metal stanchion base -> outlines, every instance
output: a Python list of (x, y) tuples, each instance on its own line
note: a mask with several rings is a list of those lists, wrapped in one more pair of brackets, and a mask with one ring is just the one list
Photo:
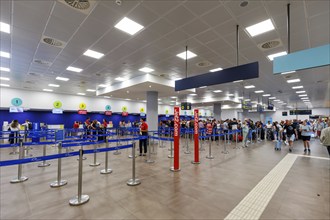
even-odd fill
[(127, 181), (127, 185), (130, 186), (135, 186), (141, 184), (141, 181), (138, 179), (130, 179)]
[(161, 145), (160, 144), (159, 148), (165, 148), (167, 146)]
[[(84, 157), (83, 156), (82, 160), (86, 160), (88, 158)], [(77, 161), (79, 161), (79, 158), (77, 158)]]
[(173, 158), (175, 156), (172, 155), (168, 155), (168, 158)]
[[(128, 158), (133, 158), (133, 156), (131, 155), (129, 155)], [(135, 155), (135, 158), (137, 158), (137, 155)]]
[(89, 166), (94, 167), (99, 166), (101, 164), (99, 162), (95, 162), (97, 163), (89, 164)]
[(104, 169), (100, 171), (100, 174), (109, 174), (113, 172), (113, 170), (111, 169)]
[(199, 162), (191, 161), (192, 164), (200, 164), (202, 162)]
[(10, 152), (9, 155), (15, 155), (19, 153), (15, 151), (14, 152)]
[(191, 151), (184, 151), (185, 154), (191, 154)]
[(19, 178), (15, 179), (13, 179), (9, 182), (12, 183), (18, 183), (23, 182), (29, 179), (27, 178), (29, 177), (23, 176), (22, 177), (18, 179)]
[(51, 183), (50, 182), (50, 187), (54, 188), (63, 186), (67, 184), (67, 182), (68, 181), (64, 180), (59, 181), (61, 182), (55, 181)]
[(214, 159), (214, 156), (212, 155), (207, 155), (206, 158), (209, 159)]
[(227, 154), (230, 152), (228, 151), (223, 151), (220, 153)]
[(152, 155), (157, 155), (157, 152), (151, 152)]
[(171, 166), (170, 171), (174, 172), (178, 172), (182, 170), (180, 168), (178, 169), (174, 169), (174, 167), (172, 167)]
[(39, 164), (38, 163), (38, 167), (46, 167), (52, 165), (49, 163), (44, 162)]
[(116, 155), (120, 155), (122, 153), (120, 151), (116, 151), (112, 154)]
[(77, 206), (87, 203), (89, 200), (90, 199), (88, 195), (82, 195), (80, 199), (79, 200), (78, 196), (75, 197), (69, 200), (69, 204), (73, 206)]
[(144, 161), (147, 163), (154, 163), (156, 161), (149, 159)]

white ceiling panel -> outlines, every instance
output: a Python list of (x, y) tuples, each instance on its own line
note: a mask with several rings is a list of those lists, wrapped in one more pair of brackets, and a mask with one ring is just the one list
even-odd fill
[(187, 24), (180, 28), (184, 31), (184, 32), (191, 36), (193, 36), (206, 31), (210, 28), (209, 27), (199, 19), (196, 19), (191, 22)]
[(145, 1), (144, 0), (143, 5), (153, 11), (157, 14), (161, 16), (162, 16), (170, 11), (171, 11), (178, 7), (182, 4), (181, 2), (171, 1), (154, 0), (152, 1)]
[(102, 24), (108, 26), (109, 28), (114, 26), (122, 17), (122, 15), (118, 12), (108, 7), (105, 7), (103, 3), (104, 3), (104, 1), (100, 1), (96, 6), (89, 16), (89, 19), (96, 19), (101, 26)]
[(207, 24), (212, 27), (213, 27), (226, 22), (231, 19), (232, 19), (232, 17), (223, 6), (218, 6), (220, 7), (217, 7), (208, 13), (202, 16), (201, 17), (202, 20)]
[(80, 11), (76, 10), (70, 6), (65, 3), (63, 3), (56, 1), (56, 2), (52, 15), (62, 19), (68, 22), (79, 24), (85, 19), (87, 15)]
[(179, 27), (187, 23), (188, 23), (196, 17), (189, 11), (184, 7), (183, 6), (179, 6), (179, 7), (175, 9), (165, 16), (169, 21), (177, 27)]
[(127, 17), (145, 27), (149, 26), (152, 23), (158, 18), (157, 14), (140, 4), (132, 11), (127, 15)]
[(175, 26), (168, 21), (162, 18), (161, 18), (154, 23), (150, 25), (149, 29), (155, 33), (156, 33), (161, 36), (168, 34), (168, 33), (173, 31), (175, 28)]
[(12, 1), (0, 1), (0, 21), (6, 23), (10, 24), (11, 22)]
[(221, 4), (219, 1), (213, 1), (205, 0), (203, 1), (186, 1), (184, 4), (185, 7), (189, 10), (195, 14), (199, 16), (217, 7)]

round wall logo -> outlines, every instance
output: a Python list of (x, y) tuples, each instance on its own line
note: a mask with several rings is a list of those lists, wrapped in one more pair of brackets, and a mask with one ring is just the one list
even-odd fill
[(127, 107), (125, 106), (122, 107), (122, 112), (127, 112)]
[(168, 114), (169, 112), (169, 110), (167, 108), (165, 111), (165, 114)]
[(11, 104), (14, 106), (18, 106), (22, 105), (23, 101), (19, 98), (14, 98), (11, 100)]
[(79, 109), (81, 110), (85, 110), (87, 106), (86, 105), (86, 104), (82, 102), (82, 103), (79, 104)]
[(144, 113), (145, 111), (143, 107), (141, 108), (140, 109), (140, 113)]
[(105, 107), (106, 111), (110, 111), (111, 110), (111, 106), (110, 105), (106, 105)]
[(62, 106), (62, 102), (60, 101), (56, 101), (53, 103), (53, 107), (57, 109), (61, 108)]

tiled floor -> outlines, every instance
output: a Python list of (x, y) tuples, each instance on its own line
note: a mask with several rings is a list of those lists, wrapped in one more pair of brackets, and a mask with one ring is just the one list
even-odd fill
[[(12, 184), (8, 182), (17, 175), (17, 166), (1, 167), (0, 204), (0, 219), (128, 219), (223, 219), (231, 213), (234, 209), (287, 154), (287, 147), (283, 146), (282, 151), (274, 151), (272, 142), (263, 142), (252, 145), (248, 148), (234, 149), (235, 143), (228, 146), (229, 154), (222, 154), (223, 144), (213, 143), (212, 148), (213, 160), (206, 159), (208, 144), (205, 151), (201, 151), (201, 165), (192, 165), (193, 154), (184, 154), (185, 140), (181, 144), (180, 161), (181, 171), (176, 173), (169, 171), (171, 160), (166, 157), (169, 153), (168, 148), (156, 148), (157, 154), (152, 156), (156, 162), (151, 164), (145, 163), (145, 157), (137, 157), (137, 177), (142, 181), (141, 185), (131, 187), (126, 185), (126, 181), (131, 178), (131, 161), (128, 157), (131, 149), (123, 150), (121, 155), (110, 154), (110, 167), (115, 171), (107, 176), (99, 174), (100, 170), (104, 168), (104, 152), (97, 156), (102, 165), (98, 167), (91, 167), (87, 165), (92, 162), (93, 156), (89, 154), (84, 162), (83, 179), (83, 194), (90, 195), (90, 201), (82, 206), (74, 207), (69, 206), (69, 200), (77, 194), (77, 181), (78, 163), (75, 157), (62, 159), (63, 164), (62, 177), (68, 181), (67, 185), (60, 188), (50, 188), (49, 183), (56, 180), (57, 160), (51, 161), (51, 167), (38, 168), (36, 162), (24, 165), (23, 174), (30, 178), (24, 183)], [(295, 149), (292, 154), (298, 154), (293, 164), (273, 195), (265, 209), (261, 214), (260, 219), (329, 219), (330, 201), (329, 197), (330, 171), (330, 161), (325, 148), (319, 144), (317, 139), (312, 142), (312, 155), (322, 158), (300, 157), (303, 151), (302, 142), (295, 142)], [(10, 149), (1, 149), (1, 161), (17, 157), (8, 155)], [(41, 155), (41, 147), (33, 147), (32, 154)], [(51, 154), (56, 152), (55, 147), (48, 147), (47, 151)], [(189, 142), (192, 151), (193, 143)]]

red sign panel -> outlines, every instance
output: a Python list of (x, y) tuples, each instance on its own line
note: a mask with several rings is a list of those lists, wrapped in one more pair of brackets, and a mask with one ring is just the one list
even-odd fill
[(199, 127), (198, 123), (199, 119), (199, 111), (200, 110), (196, 109), (194, 111), (194, 163), (199, 163)]
[(105, 111), (105, 115), (110, 116), (112, 115), (112, 111)]
[(128, 112), (122, 112), (122, 116), (128, 116)]
[(86, 115), (87, 114), (87, 110), (78, 110), (78, 114)]
[(178, 107), (174, 107), (174, 167), (173, 165), (174, 171), (180, 170), (179, 169), (179, 150), (180, 126), (180, 108)]

